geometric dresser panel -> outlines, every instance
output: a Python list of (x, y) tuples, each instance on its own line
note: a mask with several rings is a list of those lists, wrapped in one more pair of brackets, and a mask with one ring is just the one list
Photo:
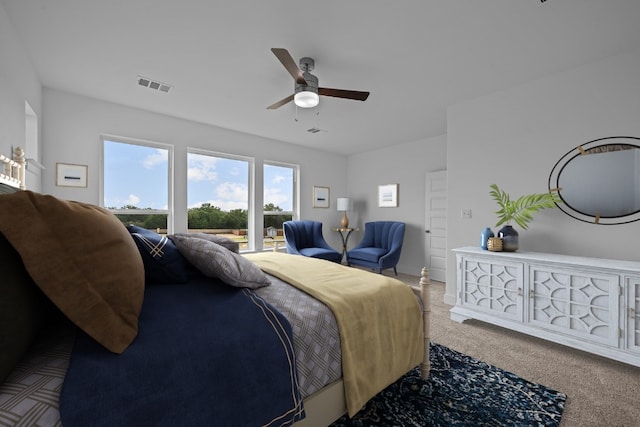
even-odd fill
[(457, 279), (456, 304), (450, 311), (450, 319), (461, 322), (473, 318), (638, 366), (640, 366), (640, 263), (636, 262), (529, 252), (493, 252), (474, 247), (466, 247), (452, 250), (456, 255)]

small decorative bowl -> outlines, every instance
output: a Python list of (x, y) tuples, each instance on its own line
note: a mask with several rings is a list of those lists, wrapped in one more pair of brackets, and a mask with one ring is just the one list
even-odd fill
[(502, 241), (502, 239), (498, 237), (492, 237), (487, 240), (487, 249), (490, 251), (499, 252), (497, 251), (502, 251), (503, 246)]

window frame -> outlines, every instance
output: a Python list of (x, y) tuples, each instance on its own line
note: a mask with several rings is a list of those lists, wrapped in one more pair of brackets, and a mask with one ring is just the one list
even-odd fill
[[(167, 214), (167, 234), (172, 234), (174, 230), (175, 215), (174, 208), (174, 145), (146, 140), (103, 134), (101, 137), (101, 160), (100, 164), (101, 168), (100, 173), (99, 205), (115, 215), (121, 214), (132, 215), (142, 215)], [(105, 165), (105, 142), (109, 142), (147, 147), (151, 148), (167, 150), (167, 193), (167, 209), (147, 209), (141, 210), (119, 209), (110, 209), (104, 205)]]
[[(272, 160), (263, 160), (262, 173), (262, 213), (263, 217), (262, 222), (264, 228), (264, 219), (266, 216), (285, 215), (291, 214), (292, 220), (297, 220), (300, 218), (299, 209), (299, 197), (300, 199), (299, 181), (300, 165)], [(265, 166), (273, 166), (293, 169), (292, 194), (292, 211), (265, 211), (263, 206), (267, 203), (264, 198), (265, 176)], [(264, 247), (264, 236), (262, 237), (263, 243), (262, 251), (269, 251), (274, 249)]]
[[(254, 251), (256, 246), (255, 231), (255, 167), (255, 158), (251, 157), (221, 152), (193, 147), (186, 147), (186, 168), (187, 200), (188, 202), (189, 180), (188, 174), (189, 164), (189, 154), (195, 154), (205, 156), (217, 157), (230, 160), (245, 161), (248, 163), (247, 174), (247, 195), (248, 199), (247, 204), (247, 249), (240, 252), (250, 252)], [(187, 219), (187, 231), (189, 231), (188, 218)], [(189, 207), (187, 202), (186, 210), (188, 211)]]

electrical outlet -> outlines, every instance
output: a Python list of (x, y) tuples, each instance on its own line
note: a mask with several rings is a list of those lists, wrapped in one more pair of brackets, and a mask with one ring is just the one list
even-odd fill
[(461, 218), (466, 219), (471, 219), (472, 217), (472, 213), (471, 209), (462, 209), (461, 212)]

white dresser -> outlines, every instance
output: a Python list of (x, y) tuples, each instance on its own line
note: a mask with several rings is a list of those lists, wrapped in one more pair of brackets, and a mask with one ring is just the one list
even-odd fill
[(460, 322), (472, 318), (494, 324), (634, 365), (640, 367), (640, 262), (634, 262), (530, 252), (492, 252), (474, 247), (466, 247), (452, 250), (456, 255), (457, 281), (456, 304), (450, 311), (451, 319)]

